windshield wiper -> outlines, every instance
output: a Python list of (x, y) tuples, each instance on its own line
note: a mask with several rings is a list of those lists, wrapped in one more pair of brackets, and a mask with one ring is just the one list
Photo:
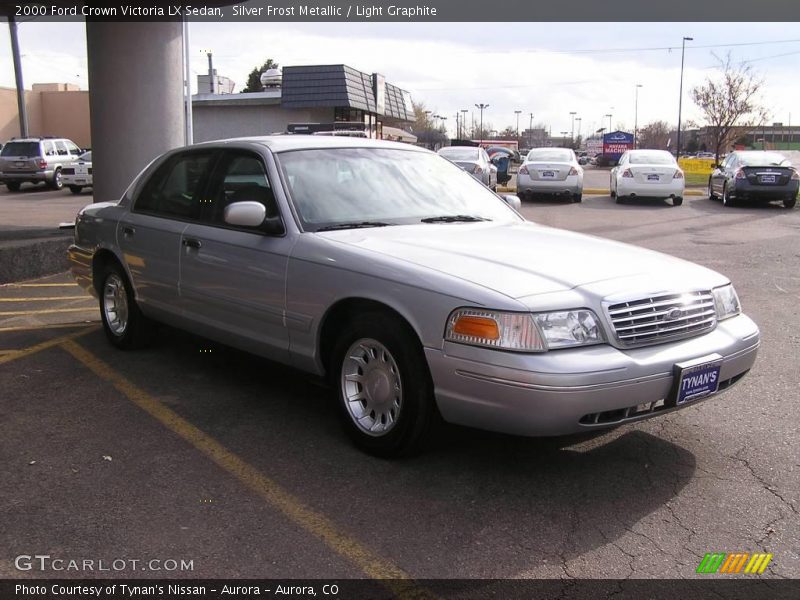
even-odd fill
[(428, 223), (441, 223), (464, 222), (492, 221), (491, 219), (478, 216), (468, 215), (443, 215), (445, 216), (429, 217), (421, 219), (421, 222)]
[(339, 223), (326, 226), (317, 229), (316, 231), (326, 231), (346, 229), (366, 228), (373, 227), (381, 227), (394, 225), (391, 223), (376, 221), (364, 221), (360, 222)]

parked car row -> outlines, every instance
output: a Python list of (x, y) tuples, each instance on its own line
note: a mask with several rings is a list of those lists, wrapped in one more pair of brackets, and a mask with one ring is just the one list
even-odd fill
[(23, 183), (44, 184), (55, 190), (61, 190), (66, 184), (73, 193), (80, 193), (83, 188), (92, 186), (91, 154), (83, 151), (77, 144), (66, 138), (50, 137), (30, 137), (19, 139), (12, 139), (5, 144), (0, 151), (0, 184), (4, 184), (8, 190), (14, 192), (19, 191)]

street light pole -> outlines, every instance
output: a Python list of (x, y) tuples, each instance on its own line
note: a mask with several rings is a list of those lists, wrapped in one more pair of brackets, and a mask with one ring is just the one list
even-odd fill
[(520, 110), (515, 110), (516, 118), (516, 136), (518, 140), (519, 138), (519, 115), (520, 115), (522, 111)]
[(571, 146), (574, 142), (574, 127), (575, 115), (578, 114), (574, 111), (572, 111), (569, 113), (572, 119), (571, 120)]
[(484, 109), (488, 108), (490, 106), (487, 104), (481, 103), (474, 106), (480, 110), (480, 145), (482, 145), (483, 139), (483, 113)]
[(460, 111), (462, 114), (462, 132), (464, 136), (465, 138), (466, 136), (466, 114), (470, 111), (467, 109), (461, 109)]
[(580, 117), (576, 117), (575, 120), (578, 124), (578, 131), (576, 141), (581, 137), (581, 128), (582, 118)]
[(529, 134), (529, 150), (532, 146), (532, 126), (534, 115), (531, 111), (530, 115)]
[(683, 74), (684, 70), (685, 41), (693, 41), (693, 37), (683, 37), (682, 40), (681, 69), (680, 76), (679, 99), (678, 126), (676, 140), (676, 157), (680, 157), (681, 143), (681, 123), (682, 101)]
[(608, 113), (610, 114), (603, 115), (609, 119), (609, 124), (608, 131), (610, 132), (612, 128), (612, 124), (611, 126), (612, 120), (612, 114)]
[(639, 88), (644, 87), (640, 84), (635, 84), (635, 114), (634, 137), (634, 148), (638, 147), (638, 96)]

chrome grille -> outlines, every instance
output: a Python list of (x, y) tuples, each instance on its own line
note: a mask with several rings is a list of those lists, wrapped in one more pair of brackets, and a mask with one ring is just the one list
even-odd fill
[(627, 347), (649, 345), (702, 334), (714, 328), (716, 321), (716, 313), (712, 291), (698, 291), (679, 294), (668, 294), (649, 297), (615, 304), (608, 306), (607, 312), (619, 343)]

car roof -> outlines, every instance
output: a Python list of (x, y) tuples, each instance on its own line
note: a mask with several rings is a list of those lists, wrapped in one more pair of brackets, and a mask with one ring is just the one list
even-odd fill
[(404, 143), (345, 136), (325, 136), (293, 134), (285, 135), (241, 137), (210, 141), (194, 145), (195, 147), (218, 146), (236, 143), (245, 143), (256, 144), (265, 146), (275, 153), (299, 150), (335, 148), (376, 148), (409, 150), (413, 151), (428, 152), (428, 150)]

